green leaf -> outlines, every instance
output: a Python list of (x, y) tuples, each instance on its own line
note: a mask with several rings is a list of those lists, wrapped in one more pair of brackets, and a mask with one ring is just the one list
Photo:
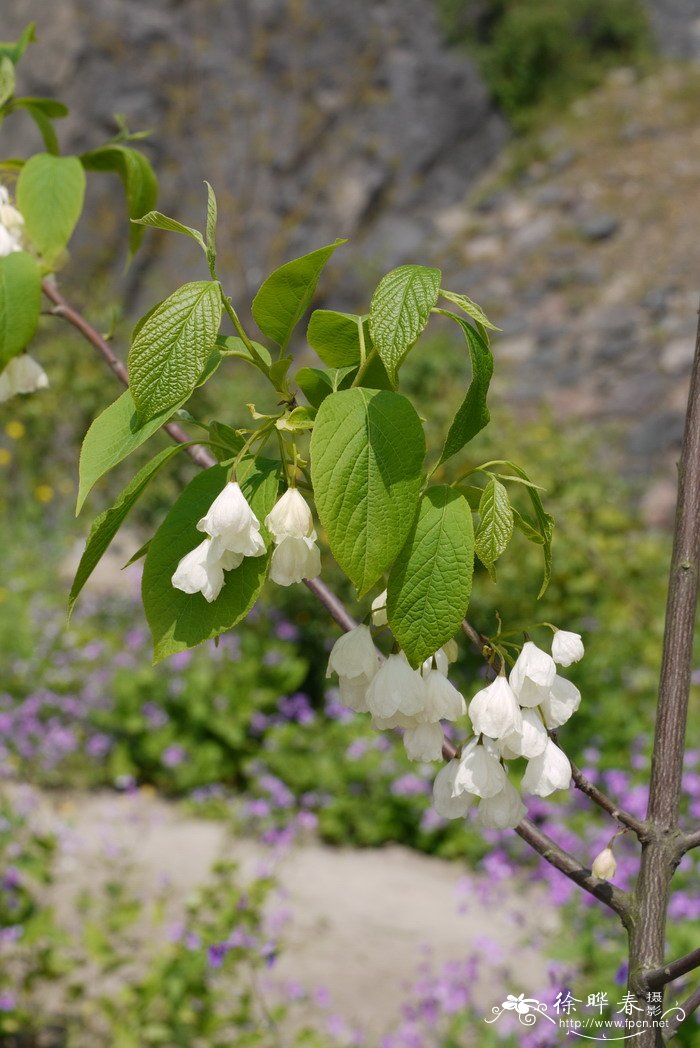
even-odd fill
[(176, 232), (189, 237), (198, 243), (206, 255), (206, 245), (201, 233), (197, 230), (191, 227), (185, 225), (157, 211), (152, 210), (138, 218), (131, 219), (137, 224), (166, 231)]
[(332, 244), (287, 263), (272, 273), (259, 289), (252, 303), (252, 314), (261, 331), (284, 350), (287, 346), (294, 329), (309, 305), (321, 273), (331, 255), (346, 240), (337, 240)]
[(471, 510), (465, 498), (448, 485), (428, 489), (422, 499), (414, 526), (390, 573), (387, 588), (387, 615), (392, 632), (414, 668), (435, 652), (459, 630), (468, 608), (474, 564), (474, 536)]
[(13, 112), (19, 109), (24, 109), (37, 125), (45, 145), (46, 150), (53, 155), (57, 155), (61, 152), (52, 121), (67, 116), (69, 111), (67, 107), (53, 99), (29, 96), (13, 99), (7, 110)]
[(216, 197), (212, 186), (207, 182), (205, 182), (208, 196), (207, 209), (206, 234), (206, 251), (208, 263), (213, 276), (215, 267), (217, 254), (216, 245), (216, 232), (218, 212)]
[(342, 368), (329, 371), (316, 368), (305, 367), (298, 370), (294, 377), (300, 389), (313, 407), (318, 408), (325, 398), (339, 389), (347, 388), (350, 384), (355, 368)]
[(162, 302), (156, 311), (149, 316), (138, 331), (130, 349), (128, 362), (131, 391), (142, 423), (185, 400), (196, 386), (203, 368), (214, 348), (221, 320), (222, 306), (219, 284), (212, 281), (196, 281), (184, 285)]
[[(111, 144), (82, 155), (81, 160), (87, 170), (116, 172), (122, 180), (125, 190), (129, 219), (138, 219), (154, 207), (158, 194), (158, 184), (156, 175), (149, 161), (143, 153), (133, 148), (118, 144)], [(132, 257), (138, 248), (144, 233), (143, 225), (131, 223), (129, 231), (129, 252)]]
[(544, 545), (544, 538), (531, 519), (522, 514), (512, 507), (513, 518), (515, 525), (528, 540), (537, 545)]
[(497, 479), (491, 479), (485, 488), (479, 504), (479, 525), (475, 539), (475, 552), (484, 565), (490, 569), (505, 550), (511, 538), (514, 524), (512, 510), (506, 488)]
[(85, 188), (85, 173), (78, 157), (60, 157), (45, 152), (31, 157), (23, 167), (17, 182), (17, 205), (24, 218), (26, 232), (31, 242), (49, 263), (54, 262), (68, 243), (82, 211)]
[(360, 384), (362, 388), (391, 390), (393, 387), (391, 380), (381, 359), (375, 353), (369, 361), (367, 367), (362, 376)]
[(281, 431), (300, 432), (307, 431), (313, 429), (317, 410), (313, 407), (301, 406), (297, 406), (287, 415), (279, 419), (276, 424), (276, 428)]
[(234, 429), (227, 425), (218, 421), (212, 421), (209, 425), (209, 435), (214, 446), (213, 450), (219, 461), (226, 461), (237, 455), (244, 448), (245, 440)]
[(491, 418), (487, 403), (487, 398), (490, 382), (493, 372), (493, 358), (488, 345), (477, 331), (466, 321), (451, 312), (439, 310), (439, 312), (449, 317), (459, 325), (465, 335), (471, 359), (472, 377), (466, 396), (449, 429), (438, 464), (442, 463), (458, 452), (486, 426)]
[[(237, 336), (217, 336), (216, 343), (218, 349), (223, 356), (229, 356), (238, 357), (251, 363), (255, 363), (254, 358), (241, 338)], [(252, 344), (265, 363), (269, 366), (272, 364), (272, 359), (268, 349), (260, 343), (253, 341)]]
[(396, 374), (401, 363), (423, 330), (438, 297), (441, 275), (440, 270), (424, 266), (404, 265), (389, 272), (380, 282), (373, 295), (370, 308), (369, 325), (372, 340), (392, 382), (396, 384)]
[(9, 57), (14, 64), (17, 64), (25, 52), (29, 44), (36, 40), (35, 23), (32, 22), (27, 25), (16, 42), (0, 42), (0, 56), (5, 57)]
[(327, 366), (339, 368), (359, 364), (361, 355), (359, 331), (362, 324), (366, 353), (371, 350), (372, 344), (369, 332), (369, 318), (356, 315), (326, 310), (317, 310), (312, 313), (307, 330), (307, 340), (319, 357)]
[(127, 390), (94, 420), (88, 430), (81, 449), (79, 469), (79, 488), (76, 510), (76, 516), (80, 511), (86, 498), (95, 483), (106, 473), (130, 454), (158, 430), (172, 415), (181, 404), (176, 404), (143, 425), (139, 423), (131, 391)]
[(425, 440), (420, 419), (409, 401), (397, 393), (354, 388), (335, 393), (325, 399), (319, 408), (311, 440), (311, 471), (317, 509), (335, 558), (361, 594), (365, 593), (391, 565), (404, 544), (413, 524), (421, 485)]
[(122, 571), (136, 563), (146, 555), (152, 539), (148, 539), (129, 559), (123, 566)]
[(13, 61), (7, 55), (0, 56), (0, 106), (4, 105), (12, 96), (14, 92), (16, 82), (15, 67)]
[(539, 490), (532, 483), (526, 472), (510, 460), (502, 463), (520, 478), (527, 483), (527, 490), (534, 511), (543, 550), (544, 564), (543, 579), (538, 595), (538, 599), (542, 597), (548, 586), (551, 579), (552, 563), (552, 550), (551, 550), (554, 520), (545, 510)]
[(501, 329), (492, 324), (480, 306), (471, 300), (468, 296), (447, 291), (440, 288), (440, 296), (450, 302), (456, 305), (476, 322), (486, 328), (497, 331)]
[(16, 355), (24, 349), (31, 340), (36, 330), (41, 304), (41, 282), (39, 268), (36, 262), (27, 252), (14, 252), (6, 256), (0, 258), (0, 370)]
[[(218, 598), (210, 605), (201, 594), (188, 595), (174, 588), (171, 579), (180, 559), (200, 543), (204, 536), (195, 527), (226, 483), (227, 467), (215, 466), (199, 474), (185, 489), (152, 539), (145, 562), (142, 587), (144, 608), (154, 641), (154, 662), (215, 637), (236, 625), (250, 611), (262, 588), (267, 572), (269, 555), (253, 558), (247, 557), (237, 569), (226, 573), (224, 586)], [(259, 519), (263, 521), (276, 501), (279, 479), (279, 463), (258, 459), (251, 463), (248, 472), (238, 471), (243, 492)]]
[(188, 445), (176, 445), (161, 452), (141, 469), (116, 499), (112, 506), (97, 517), (93, 523), (70, 592), (68, 606), (68, 618), (70, 616), (78, 596), (132, 508), (155, 474), (180, 451)]

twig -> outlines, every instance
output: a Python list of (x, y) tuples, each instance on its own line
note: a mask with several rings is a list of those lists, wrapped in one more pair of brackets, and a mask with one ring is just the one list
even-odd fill
[(700, 846), (700, 830), (695, 830), (682, 835), (679, 844), (679, 856), (681, 856), (692, 849)]
[(645, 841), (649, 834), (649, 828), (646, 822), (638, 819), (630, 813), (618, 806), (615, 802), (588, 780), (581, 770), (571, 761), (572, 779), (576, 788), (590, 798), (593, 802), (619, 822), (633, 831), (641, 841)]
[(700, 987), (697, 987), (680, 1006), (683, 1016), (682, 1018), (678, 1015), (669, 1021), (669, 1026), (667, 1040), (671, 1040), (675, 1035), (680, 1027), (700, 1006)]
[(644, 976), (645, 983), (650, 990), (658, 989), (700, 967), (700, 947), (664, 966), (646, 972)]

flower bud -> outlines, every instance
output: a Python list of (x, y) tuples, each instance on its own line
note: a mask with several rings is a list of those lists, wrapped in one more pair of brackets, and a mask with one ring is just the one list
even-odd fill
[(315, 538), (312, 513), (305, 499), (296, 488), (288, 488), (279, 499), (264, 521), (276, 543), (281, 543), (286, 537), (301, 538)]
[(594, 876), (602, 880), (608, 881), (612, 879), (616, 873), (617, 865), (612, 849), (610, 847), (606, 847), (597, 855), (593, 862), (591, 870)]
[(518, 733), (522, 732), (522, 716), (515, 694), (504, 676), (498, 676), (493, 682), (474, 696), (469, 705), (469, 714), (475, 734), (483, 734), (494, 739), (502, 738), (514, 732)]
[(244, 496), (237, 482), (229, 482), (212, 503), (207, 513), (197, 524), (197, 529), (213, 538), (219, 538), (223, 547), (227, 550), (242, 554), (247, 557), (257, 557), (265, 554), (265, 544), (260, 533), (260, 523)]
[(567, 667), (574, 663), (579, 661), (584, 655), (584, 647), (581, 636), (577, 633), (560, 630), (557, 630), (554, 634), (552, 642), (552, 657), (556, 663), (563, 667)]

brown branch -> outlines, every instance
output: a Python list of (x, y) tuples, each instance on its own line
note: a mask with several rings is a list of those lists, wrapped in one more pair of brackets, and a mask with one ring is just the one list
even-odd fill
[(634, 832), (640, 841), (645, 841), (649, 834), (649, 828), (647, 823), (638, 819), (630, 813), (618, 806), (614, 801), (587, 779), (581, 770), (571, 761), (572, 779), (577, 789), (587, 796), (597, 805), (620, 823)]
[(666, 965), (646, 972), (644, 976), (644, 980), (647, 987), (652, 990), (658, 989), (700, 967), (700, 947)]
[(586, 891), (617, 913), (626, 928), (632, 920), (630, 896), (625, 892), (611, 884), (596, 877), (527, 818), (514, 829), (517, 834), (550, 864)]
[(680, 1027), (700, 1006), (700, 987), (697, 987), (680, 1006), (684, 1017), (676, 1016), (671, 1021), (670, 1019), (667, 1040), (671, 1040), (675, 1035)]
[(679, 857), (696, 847), (700, 847), (700, 830), (695, 830), (682, 835), (679, 844)]

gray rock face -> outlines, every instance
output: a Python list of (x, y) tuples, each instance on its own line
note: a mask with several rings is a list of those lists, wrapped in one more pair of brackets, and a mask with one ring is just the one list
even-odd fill
[[(39, 40), (24, 59), (19, 87), (27, 94), (52, 94), (70, 104), (71, 116), (61, 129), (66, 150), (85, 149), (113, 133), (112, 113), (124, 113), (132, 129), (151, 128), (155, 131), (146, 147), (162, 179), (162, 209), (189, 223), (202, 225), (205, 203), (204, 178), (215, 186), (220, 206), (222, 267), (242, 295), (251, 294), (273, 265), (344, 235), (354, 240), (332, 267), (351, 296), (351, 269), (362, 270), (365, 249), (380, 267), (418, 256), (432, 229), (431, 212), (459, 201), (496, 153), (507, 134), (468, 58), (444, 49), (435, 20), (435, 4), (423, 0), (116, 0), (16, 0), (3, 15), (2, 36), (12, 38), (28, 20), (36, 20)], [(147, 247), (131, 277), (130, 291), (136, 292), (150, 259), (160, 252), (159, 277), (175, 283), (197, 263), (190, 245), (149, 233)], [(90, 198), (102, 245), (124, 244), (121, 204), (115, 208), (116, 183), (106, 179)], [(3, 152), (35, 146), (35, 132), (21, 128), (19, 115), (3, 128)], [(94, 264), (93, 236), (83, 237), (77, 248)]]
[(662, 54), (672, 58), (700, 60), (700, 0), (645, 0), (658, 44)]

